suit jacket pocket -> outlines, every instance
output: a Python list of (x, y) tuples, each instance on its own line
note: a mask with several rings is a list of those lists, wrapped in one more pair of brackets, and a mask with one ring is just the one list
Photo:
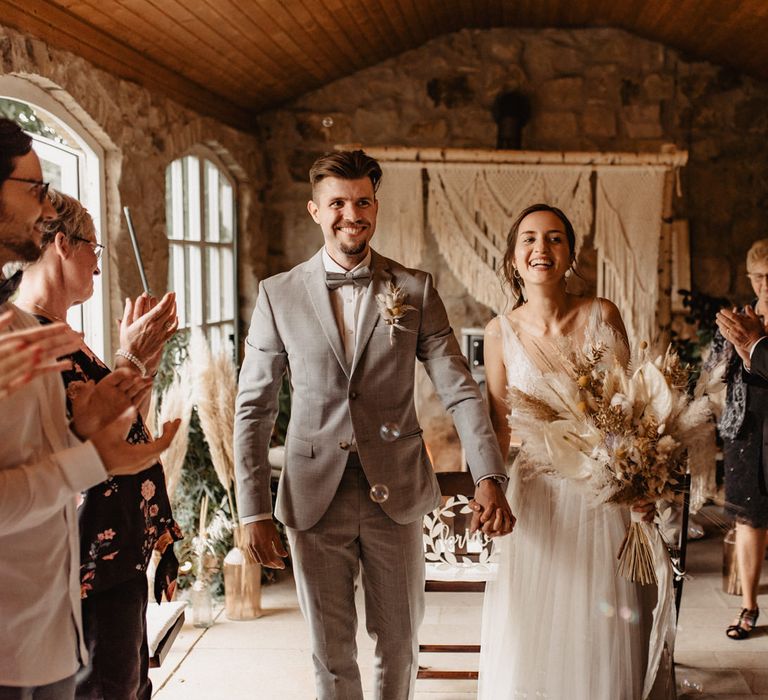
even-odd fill
[(313, 458), (314, 456), (313, 443), (290, 435), (287, 440), (287, 452), (297, 454), (306, 457)]

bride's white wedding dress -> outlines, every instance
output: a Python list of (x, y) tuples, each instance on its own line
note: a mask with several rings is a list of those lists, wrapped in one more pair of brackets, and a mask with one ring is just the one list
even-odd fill
[[(617, 556), (629, 520), (626, 509), (591, 506), (571, 481), (542, 475), (524, 477), (513, 465), (506, 493), (517, 521), (513, 534), (495, 541), (501, 550), (497, 579), (488, 583), (484, 607), (478, 696), (483, 700), (500, 700), (546, 698), (553, 700), (640, 700), (646, 668), (650, 608), (644, 603), (638, 586), (617, 575)], [(528, 392), (541, 377), (542, 369), (563, 351), (562, 344), (549, 346), (514, 329), (508, 318), (501, 316), (500, 323), (508, 385)], [(561, 343), (583, 343), (605, 335), (608, 327), (601, 319), (599, 301), (594, 301), (581, 328)]]

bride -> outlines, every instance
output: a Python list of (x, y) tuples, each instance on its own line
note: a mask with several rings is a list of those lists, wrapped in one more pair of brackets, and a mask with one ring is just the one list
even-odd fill
[[(480, 700), (508, 700), (519, 698), (562, 700), (639, 700), (642, 696), (648, 651), (649, 610), (640, 587), (616, 575), (616, 557), (625, 534), (629, 515), (624, 508), (592, 507), (570, 481), (542, 475), (531, 476), (517, 460), (512, 468), (506, 496), (518, 518), (514, 533), (498, 541), (501, 551), (498, 578), (488, 584), (484, 608), (479, 684)], [(503, 454), (508, 455), (510, 439), (506, 398), (510, 385), (529, 392), (544, 372), (556, 370), (571, 351), (607, 339), (622, 364), (628, 361), (627, 335), (617, 307), (607, 299), (579, 297), (566, 292), (566, 276), (575, 260), (575, 236), (573, 226), (562, 211), (542, 203), (524, 209), (513, 225), (508, 237), (502, 272), (516, 299), (512, 311), (492, 320), (486, 328), (484, 349), (487, 389), (493, 426)], [(652, 505), (638, 504), (635, 509), (652, 511)]]

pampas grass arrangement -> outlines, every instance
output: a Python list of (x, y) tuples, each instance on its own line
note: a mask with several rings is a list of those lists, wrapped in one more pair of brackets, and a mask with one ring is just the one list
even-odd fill
[[(172, 503), (176, 489), (180, 479), (189, 444), (189, 428), (193, 403), (191, 387), (189, 362), (185, 361), (179, 368), (177, 374), (171, 383), (162, 394), (157, 420), (161, 425), (172, 416), (181, 417), (181, 423), (174, 439), (166, 451), (162, 453), (161, 458), (166, 478), (167, 491)], [(150, 408), (150, 415), (154, 415), (155, 411)]]

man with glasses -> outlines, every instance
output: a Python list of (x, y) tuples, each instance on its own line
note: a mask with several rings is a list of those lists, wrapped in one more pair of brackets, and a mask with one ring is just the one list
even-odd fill
[[(132, 474), (153, 463), (172, 439), (179, 422), (172, 424), (156, 442), (130, 446), (124, 438), (136, 412), (132, 407), (148, 384), (127, 370), (113, 372), (115, 379), (84, 388), (73, 402), (72, 421), (67, 418), (63, 382), (56, 372), (37, 377), (0, 399), (0, 612), (0, 700), (66, 700), (73, 697), (75, 673), (87, 656), (82, 640), (76, 498), (81, 491), (105, 480), (109, 475)], [(0, 118), (0, 268), (9, 262), (32, 262), (39, 256), (42, 225), (54, 216), (38, 158), (31, 146), (31, 139), (13, 121)], [(3, 320), (3, 335), (9, 331), (33, 332), (39, 327), (35, 319), (8, 302), (20, 279), (19, 273), (7, 281), (0, 273), (0, 316)], [(62, 353), (71, 352), (73, 347), (61, 348)]]

